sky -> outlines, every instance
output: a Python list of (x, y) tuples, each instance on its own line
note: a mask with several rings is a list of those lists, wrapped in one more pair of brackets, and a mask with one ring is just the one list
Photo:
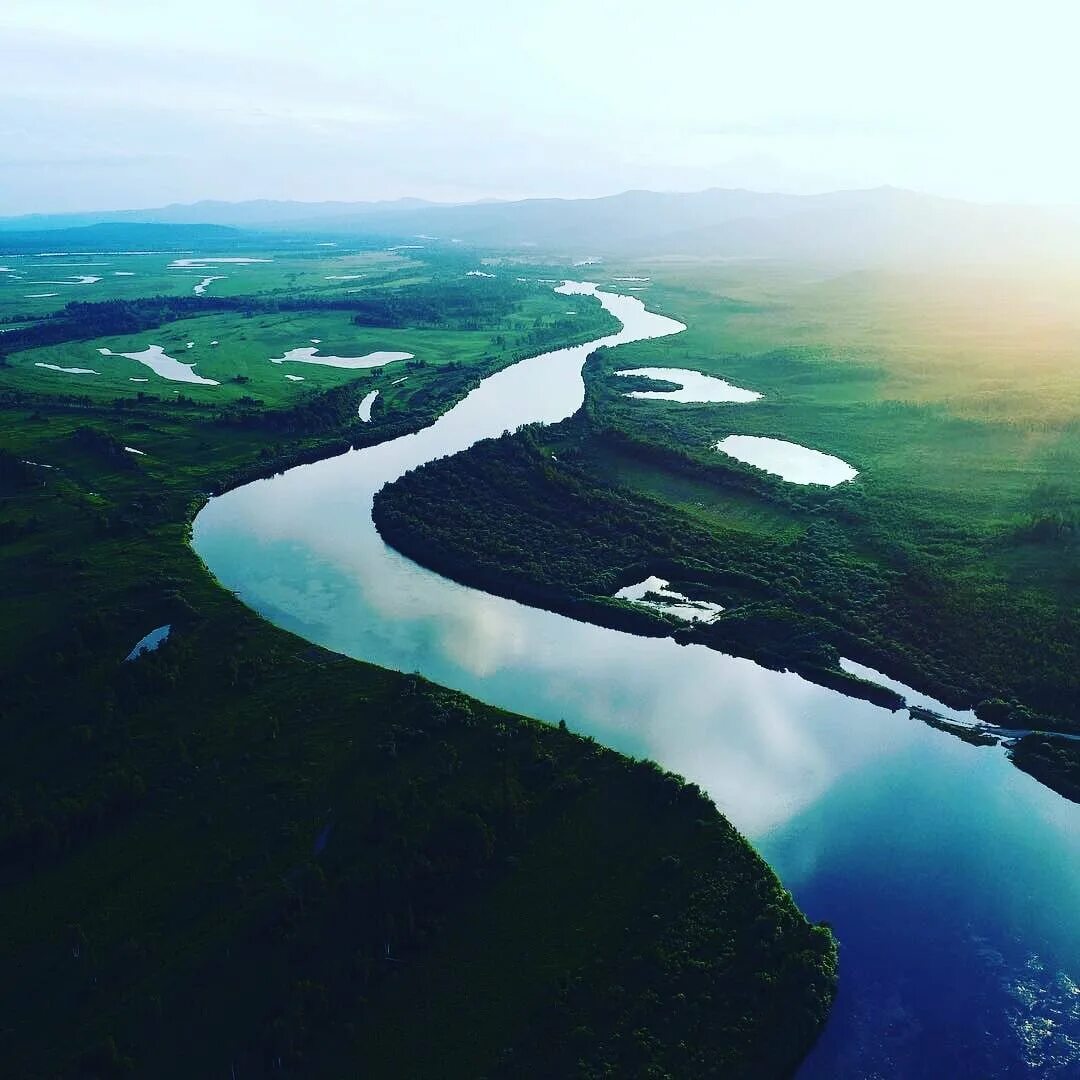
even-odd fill
[(572, 0), (287, 0), (3, 0), (0, 4), (0, 214), (147, 207), (206, 199), (370, 200), (411, 196), (439, 200), (602, 195), (632, 188), (695, 190), (713, 186), (808, 192), (889, 184), (974, 200), (1062, 204), (1080, 203), (1080, 141), (1076, 138), (1080, 69), (1075, 58), (1080, 9), (1072, 0), (895, 2), (832, 0)]

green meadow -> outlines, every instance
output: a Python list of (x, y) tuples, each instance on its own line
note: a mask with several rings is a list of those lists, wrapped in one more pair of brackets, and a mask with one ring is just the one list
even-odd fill
[[(449, 369), (506, 363), (523, 355), (545, 332), (554, 341), (586, 339), (604, 332), (611, 324), (594, 305), (578, 304), (579, 314), (569, 319), (566, 300), (536, 286), (523, 288), (518, 309), (485, 330), (404, 329), (357, 326), (350, 312), (313, 310), (278, 314), (229, 312), (179, 320), (138, 334), (110, 336), (25, 350), (10, 356), (2, 385), (32, 393), (76, 394), (98, 402), (178, 393), (206, 405), (218, 405), (253, 397), (273, 408), (299, 402), (314, 392), (351, 384), (380, 390), (384, 407), (407, 402)], [(395, 361), (379, 368), (352, 370), (298, 361), (271, 363), (293, 349), (315, 347), (319, 356), (360, 357), (379, 351), (412, 353), (415, 361)], [(194, 366), (194, 374), (220, 382), (217, 387), (169, 380), (139, 362), (120, 355), (101, 356), (101, 347), (120, 354), (142, 352), (152, 344), (161, 346), (169, 357)], [(42, 362), (64, 368), (88, 368), (99, 374), (74, 374), (36, 366)]]
[[(69, 255), (0, 255), (0, 317), (0, 322), (33, 320), (60, 309), (69, 302), (135, 298), (158, 295), (189, 296), (208, 277), (216, 278), (206, 286), (205, 295), (241, 296), (270, 291), (307, 292), (320, 295), (342, 295), (353, 289), (391, 282), (405, 283), (426, 280), (429, 275), (409, 252), (381, 251), (339, 251), (308, 246), (306, 250), (282, 249), (252, 250), (247, 247), (221, 250), (132, 253), (81, 253)], [(77, 277), (93, 277), (101, 280), (84, 284), (72, 283)], [(186, 260), (198, 262), (196, 266), (175, 265)], [(244, 263), (217, 261), (230, 259), (252, 260)]]
[[(915, 276), (880, 271), (847, 274), (761, 263), (665, 260), (606, 269), (598, 278), (612, 288), (631, 287), (653, 308), (687, 323), (684, 333), (595, 355), (586, 366), (586, 407), (571, 422), (520, 436), (517, 450), (492, 442), (400, 482), (383, 497), (382, 518), (407, 553), (468, 581), (565, 610), (591, 594), (603, 621), (610, 614), (611, 581), (664, 557), (652, 538), (675, 536), (670, 554), (700, 568), (683, 571), (701, 592), (730, 608), (720, 620), (684, 635), (833, 680), (837, 656), (848, 656), (958, 705), (979, 706), (987, 718), (1021, 727), (1075, 730), (1080, 720), (1080, 424), (1080, 318), (1068, 304), (1068, 280), (1031, 281), (970, 272)], [(859, 471), (855, 480), (833, 488), (792, 484), (720, 454), (714, 445), (729, 434), (775, 437), (839, 457)], [(763, 394), (753, 403), (694, 404), (629, 398), (633, 386), (613, 372), (634, 367), (687, 368)], [(517, 506), (517, 519), (500, 508), (504, 536), (480, 529), (494, 502)], [(442, 498), (458, 474), (472, 478), (450, 506)], [(740, 570), (754, 575), (750, 590), (731, 585)], [(421, 505), (426, 547), (418, 547)], [(561, 465), (556, 474), (546, 463), (553, 452)], [(677, 567), (650, 571), (679, 578)], [(542, 582), (524, 569), (543, 567)]]
[[(628, 347), (620, 352), (620, 366), (688, 366), (764, 394), (762, 401), (744, 405), (682, 406), (660, 402), (619, 401), (620, 415), (640, 431), (655, 423), (669, 426), (690, 453), (706, 453), (714, 441), (732, 433), (780, 437), (841, 457), (860, 471), (857, 488), (892, 512), (892, 528), (913, 533), (913, 541), (945, 558), (953, 572), (982, 574), (986, 559), (1011, 585), (1067, 591), (1062, 600), (1075, 602), (1080, 585), (1074, 547), (1080, 508), (1080, 314), (1069, 300), (1070, 281), (951, 274), (915, 276), (879, 271), (833, 277), (767, 269), (697, 265), (658, 268), (648, 299), (661, 309), (680, 312), (689, 329), (675, 338)], [(1062, 521), (1058, 542), (1040, 542), (1038, 525)], [(978, 545), (947, 550), (953, 532)], [(618, 380), (608, 384), (614, 402)]]

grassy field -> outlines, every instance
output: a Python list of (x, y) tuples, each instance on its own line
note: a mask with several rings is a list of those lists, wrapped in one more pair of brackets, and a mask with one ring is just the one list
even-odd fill
[[(811, 268), (780, 267), (769, 263), (660, 262), (605, 270), (596, 276), (611, 288), (634, 288), (652, 307), (689, 325), (684, 333), (595, 356), (586, 367), (587, 406), (579, 421), (533, 437), (540, 441), (538, 462), (553, 451), (594, 511), (604, 502), (603, 489), (631, 497), (630, 516), (615, 502), (609, 522), (578, 521), (567, 493), (538, 464), (531, 482), (524, 459), (514, 462), (515, 484), (499, 489), (522, 517), (513, 523), (500, 509), (502, 551), (478, 551), (475, 538), (487, 536), (477, 517), (494, 511), (480, 499), (459, 493), (457, 505), (430, 514), (434, 492), (417, 480), (396, 503), (395, 536), (409, 548), (410, 499), (429, 502), (429, 516), (442, 522), (442, 569), (474, 580), (454, 563), (457, 542), (468, 543), (472, 573), (483, 575), (484, 584), (523, 596), (522, 566), (546, 565), (541, 601), (564, 611), (570, 597), (603, 588), (624, 565), (638, 565), (629, 536), (639, 532), (643, 552), (659, 557), (648, 537), (705, 528), (701, 549), (721, 582), (741, 565), (770, 586), (771, 598), (717, 588), (714, 598), (734, 609), (707, 631), (719, 647), (778, 655), (776, 642), (815, 639), (940, 697), (969, 704), (1003, 698), (1016, 727), (1075, 727), (1080, 721), (1080, 321), (1066, 310), (1067, 282), (1046, 282), (1041, 293), (1029, 282), (871, 273), (830, 278)], [(831, 490), (794, 485), (732, 461), (713, 448), (730, 433), (783, 439), (838, 456), (859, 470), (856, 480)], [(641, 367), (691, 368), (761, 393), (761, 400), (745, 404), (686, 404), (626, 397), (627, 384), (614, 370)], [(506, 451), (494, 447), (474, 453), (459, 468), (480, 485), (511, 467)], [(551, 528), (578, 529), (576, 549), (589, 557), (566, 557)], [(606, 542), (611, 529), (624, 530), (618, 552)], [(441, 467), (439, 485), (445, 487), (455, 466)], [(827, 649), (810, 658), (813, 665), (827, 663)]]
[[(431, 385), (448, 366), (468, 367), (482, 362), (504, 365), (529, 350), (530, 337), (542, 329), (567, 341), (599, 335), (612, 325), (596, 304), (577, 303), (578, 315), (568, 318), (566, 299), (532, 286), (524, 291), (519, 309), (490, 330), (393, 329), (356, 326), (348, 311), (319, 311), (245, 315), (234, 312), (177, 320), (160, 329), (26, 350), (13, 355), (0, 378), (1, 386), (37, 393), (79, 394), (97, 402), (136, 398), (141, 394), (181, 394), (200, 403), (221, 404), (251, 396), (274, 408), (296, 403), (315, 391), (356, 383), (380, 391), (382, 408), (406, 405), (413, 395)], [(271, 363), (293, 349), (311, 347), (315, 338), (322, 356), (361, 357), (376, 351), (411, 352), (416, 362), (395, 361), (383, 367), (359, 371), (301, 362)], [(221, 383), (216, 386), (171, 381), (125, 356), (102, 356), (98, 350), (105, 347), (114, 353), (140, 353), (152, 345), (160, 345), (170, 357), (195, 366), (194, 373)], [(76, 374), (35, 366), (41, 363), (94, 370), (100, 374)]]
[[(118, 377), (79, 394), (44, 390), (27, 356), (15, 353), (0, 371), (2, 450), (0, 457), (0, 644), (5, 660), (0, 696), (0, 966), (16, 975), (0, 988), (0, 1050), (7, 1072), (24, 1077), (433, 1075), (544, 1075), (554, 1045), (595, 1072), (705, 1074), (717, 1060), (743, 1075), (786, 1076), (814, 1039), (833, 995), (836, 956), (831, 934), (807, 924), (770, 871), (694, 788), (563, 731), (504, 714), (414, 678), (335, 657), (266, 624), (216, 585), (187, 544), (188, 523), (208, 493), (244, 477), (423, 423), (467, 390), (469, 372), (508, 361), (525, 341), (557, 335), (545, 296), (528, 294), (507, 325), (457, 332), (358, 329), (339, 312), (205, 316), (137, 337), (137, 344), (218, 338), (221, 385), (139, 395)], [(290, 384), (264, 359), (307, 338), (330, 349), (425, 346), (442, 360), (408, 375), (429, 380), (422, 402), (405, 394), (367, 426), (352, 411), (296, 412), (298, 404), (358, 397), (376, 376), (297, 367), (312, 382)], [(125, 664), (134, 642), (167, 622), (173, 634), (157, 652)], [(249, 393), (267, 402), (237, 423), (211, 404)], [(704, 987), (715, 1004), (704, 1016), (681, 1005)], [(66, 363), (98, 342), (49, 347)], [(419, 1016), (430, 1038), (413, 1038)], [(250, 371), (250, 385), (227, 381)]]
[[(62, 256), (0, 255), (0, 321), (40, 318), (72, 301), (97, 301), (115, 298), (127, 299), (156, 295), (190, 295), (208, 277), (216, 278), (206, 286), (205, 295), (240, 296), (272, 291), (307, 292), (319, 295), (341, 295), (372, 284), (392, 282), (402, 284), (430, 277), (424, 263), (403, 251), (347, 251), (311, 246), (303, 250), (282, 249), (254, 250), (244, 249), (131, 254), (111, 253)], [(73, 283), (82, 276), (100, 279), (82, 284)], [(214, 261), (232, 259), (252, 260), (247, 262)]]
[(772, 269), (697, 264), (656, 267), (647, 296), (662, 310), (679, 312), (689, 329), (679, 337), (628, 347), (620, 352), (620, 366), (683, 366), (722, 376), (765, 397), (750, 405), (688, 407), (654, 402), (623, 402), (623, 414), (636, 429), (661, 421), (681, 433), (688, 450), (699, 451), (729, 433), (775, 436), (837, 455), (859, 469), (858, 489), (894, 506), (897, 528), (904, 519), (917, 524), (922, 542), (943, 554), (943, 535), (960, 530), (974, 543), (956, 548), (950, 570), (981, 574), (987, 561), (1013, 585), (1065, 591), (1074, 602), (1080, 586), (1074, 548), (1032, 542), (1026, 527), (1043, 520), (1061, 518), (1074, 536), (1080, 516), (1080, 316), (1069, 302), (1071, 282), (893, 275), (878, 272), (823, 279)]

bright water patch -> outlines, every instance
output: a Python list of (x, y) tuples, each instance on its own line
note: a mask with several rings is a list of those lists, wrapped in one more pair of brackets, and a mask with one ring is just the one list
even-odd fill
[[(221, 583), (273, 622), (332, 650), (426, 677), (505, 708), (567, 725), (625, 752), (652, 758), (705, 787), (731, 821), (755, 842), (812, 919), (830, 919), (841, 942), (841, 991), (827, 1029), (803, 1071), (806, 1077), (902, 1077), (1075, 1076), (1077, 1060), (1064, 1037), (1052, 1043), (1056, 1073), (1037, 1063), (1027, 1031), (1076, 1032), (1076, 1021), (1061, 1009), (1062, 994), (1033, 992), (1029, 958), (1036, 956), (1051, 989), (1075, 983), (1080, 969), (1080, 806), (1067, 802), (1012, 766), (999, 751), (975, 748), (907, 717), (701, 646), (630, 635), (542, 611), (448, 581), (386, 547), (369, 517), (374, 492), (412, 468), (528, 422), (552, 423), (570, 416), (583, 402), (581, 366), (595, 348), (678, 332), (682, 325), (646, 311), (639, 300), (569, 283), (559, 291), (594, 294), (625, 326), (617, 335), (525, 360), (492, 376), (434, 424), (421, 432), (292, 470), (212, 499), (193, 523), (194, 546)], [(1016, 993), (1031, 1002), (1019, 1012)]]
[(93, 369), (89, 369), (74, 367), (66, 367), (44, 362), (35, 362), (35, 366), (38, 367), (71, 374), (101, 374)]
[(97, 283), (102, 280), (100, 276), (86, 275), (78, 275), (67, 279), (59, 280), (37, 280), (29, 282), (29, 284), (43, 285), (84, 285)]
[(858, 475), (857, 471), (839, 458), (790, 442), (773, 438), (741, 435), (730, 435), (716, 444), (716, 449), (740, 461), (779, 476), (786, 481), (799, 484), (814, 484), (832, 487), (851, 480)]
[(853, 661), (841, 657), (838, 662), (842, 670), (865, 680), (893, 690), (902, 696), (908, 706), (914, 706), (926, 709), (944, 718), (970, 726), (978, 726), (980, 722), (972, 710), (956, 710), (941, 702), (877, 671)]
[(358, 408), (358, 417), (363, 422), (371, 422), (371, 411), (375, 400), (379, 394), (379, 390), (376, 389), (369, 392), (360, 402)]
[(199, 283), (195, 285), (193, 291), (195, 295), (204, 295), (208, 286), (213, 282), (217, 280), (225, 280), (225, 276), (208, 276), (203, 278)]
[(642, 582), (623, 587), (614, 594), (615, 598), (631, 601), (665, 614), (670, 614), (690, 622), (711, 620), (723, 611), (723, 606), (703, 601), (692, 600), (683, 594), (668, 588), (669, 584), (667, 580), (651, 575)]
[(271, 363), (279, 364), (289, 362), (312, 364), (338, 368), (359, 370), (382, 366), (391, 363), (414, 358), (412, 354), (403, 352), (381, 351), (374, 352), (358, 357), (317, 356), (318, 347), (303, 347), (288, 351), (282, 357), (270, 358)]
[(271, 262), (271, 259), (263, 258), (233, 257), (201, 257), (197, 258), (184, 258), (176, 259), (169, 263), (169, 268), (209, 269), (221, 264), (246, 265)]
[(617, 376), (634, 376), (680, 384), (680, 389), (668, 391), (630, 391), (624, 395), (632, 398), (665, 400), (687, 403), (725, 402), (746, 403), (760, 400), (762, 395), (755, 391), (743, 389), (728, 383), (722, 379), (691, 370), (672, 368), (635, 368), (616, 371)]
[(171, 381), (208, 385), (220, 385), (217, 381), (194, 374), (194, 363), (187, 364), (168, 356), (160, 345), (152, 345), (142, 352), (126, 353), (115, 353), (107, 348), (99, 348), (98, 352), (104, 356), (121, 356), (138, 362), (148, 367), (161, 377)]
[(171, 624), (167, 624), (152, 631), (139, 640), (131, 651), (125, 658), (125, 662), (133, 661), (145, 653), (157, 650), (169, 637), (171, 630)]

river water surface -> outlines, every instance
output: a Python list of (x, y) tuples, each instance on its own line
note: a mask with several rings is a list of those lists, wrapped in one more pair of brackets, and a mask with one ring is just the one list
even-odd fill
[(329, 649), (434, 680), (514, 711), (569, 725), (627, 753), (650, 757), (701, 785), (771, 863), (809, 917), (831, 922), (841, 942), (841, 988), (828, 1027), (800, 1074), (805, 1077), (1080, 1076), (1080, 810), (1011, 766), (998, 748), (975, 748), (907, 717), (714, 651), (588, 625), (447, 581), (386, 547), (370, 521), (374, 492), (407, 470), (527, 422), (555, 422), (572, 414), (583, 402), (582, 363), (594, 348), (680, 332), (683, 324), (647, 311), (640, 300), (567, 282), (565, 293), (596, 296), (624, 327), (604, 339), (525, 360), (493, 376), (426, 430), (246, 485), (208, 503), (194, 523), (193, 546), (222, 584), (271, 621)]

